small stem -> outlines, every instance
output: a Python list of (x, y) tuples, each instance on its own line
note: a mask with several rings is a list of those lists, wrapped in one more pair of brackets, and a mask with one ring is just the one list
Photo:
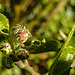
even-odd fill
[(30, 66), (27, 60), (22, 61), (24, 62), (21, 61), (15, 62), (16, 65), (21, 68), (26, 70), (32, 75), (41, 75), (39, 73), (35, 72), (33, 68), (31, 67)]
[(62, 40), (66, 41), (67, 37), (61, 30), (59, 30), (59, 35), (64, 39)]

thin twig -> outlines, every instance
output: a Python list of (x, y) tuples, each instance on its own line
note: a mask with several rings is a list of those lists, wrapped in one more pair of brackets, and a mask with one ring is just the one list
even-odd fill
[(26, 70), (32, 75), (40, 75), (40, 74), (34, 71), (34, 70), (29, 64), (27, 60), (22, 61), (24, 62), (21, 61), (15, 62), (16, 65), (21, 68)]
[(64, 39), (62, 40), (66, 41), (67, 37), (61, 30), (59, 30), (59, 35)]

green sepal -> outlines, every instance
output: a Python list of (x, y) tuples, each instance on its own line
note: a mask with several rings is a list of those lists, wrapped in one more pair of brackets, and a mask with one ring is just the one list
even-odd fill
[[(7, 38), (8, 41), (12, 48), (16, 49), (21, 43), (20, 44), (21, 40), (17, 40), (17, 36), (13, 34), (10, 34)], [(11, 41), (12, 41), (12, 42), (11, 43)]]

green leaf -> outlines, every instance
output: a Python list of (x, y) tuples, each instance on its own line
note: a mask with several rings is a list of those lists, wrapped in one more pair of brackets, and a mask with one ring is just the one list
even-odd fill
[(70, 68), (70, 64), (71, 65), (74, 58), (75, 52), (75, 27), (74, 25), (70, 33), (69, 34), (67, 39), (64, 45), (61, 49), (56, 58), (50, 69), (49, 74), (50, 75), (61, 75)]
[(71, 66), (69, 69), (65, 71), (62, 75), (69, 75), (70, 74)]
[(38, 46), (35, 47), (37, 48), (33, 50), (29, 53), (35, 54), (44, 52), (55, 51), (57, 52), (58, 48), (58, 42), (55, 40), (51, 40), (49, 41), (45, 42), (47, 43), (41, 44), (38, 48)]
[(0, 30), (4, 30), (5, 29), (9, 30), (9, 22), (7, 18), (2, 14), (0, 12)]
[(2, 57), (2, 64), (5, 68), (9, 69), (13, 67), (13, 62), (12, 58), (8, 57), (5, 55)]
[(8, 34), (7, 31), (8, 33), (9, 27), (9, 22), (7, 18), (2, 14), (0, 12), (0, 45), (4, 42), (5, 38), (5, 36), (9, 35)]
[(0, 36), (0, 45), (2, 45), (4, 43), (5, 39), (5, 37), (4, 36)]

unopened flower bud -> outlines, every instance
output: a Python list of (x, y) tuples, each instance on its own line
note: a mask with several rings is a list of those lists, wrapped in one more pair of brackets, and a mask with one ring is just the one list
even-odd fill
[(12, 30), (12, 34), (15, 34), (17, 36), (17, 40), (19, 40), (23, 42), (26, 42), (29, 37), (31, 37), (31, 35), (28, 29), (24, 28), (26, 27), (21, 25), (15, 25), (17, 26), (13, 26)]
[(17, 34), (21, 29), (22, 31), (23, 27), (22, 25), (15, 25), (17, 26), (13, 26), (12, 29), (12, 34)]
[(18, 59), (23, 60), (27, 59), (29, 56), (29, 54), (27, 50), (25, 49), (20, 48), (20, 49), (17, 50), (16, 53)]
[(1, 52), (6, 53), (4, 54), (9, 54), (7, 53), (12, 52), (11, 47), (9, 43), (3, 43), (0, 47), (1, 48)]

